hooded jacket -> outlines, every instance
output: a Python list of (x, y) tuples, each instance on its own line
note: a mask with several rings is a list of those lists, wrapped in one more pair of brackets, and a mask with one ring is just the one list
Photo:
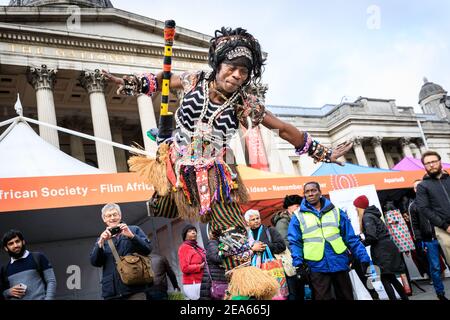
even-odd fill
[[(349, 270), (349, 255), (347, 251), (341, 254), (336, 254), (329, 243), (325, 240), (325, 250), (323, 259), (319, 261), (306, 261), (312, 272), (331, 273), (345, 271)], [(358, 261), (370, 263), (370, 258), (365, 249), (358, 236), (356, 236), (347, 214), (339, 209), (340, 217), (339, 228), (341, 237), (348, 248)], [(288, 239), (294, 267), (299, 267), (303, 262), (303, 246), (302, 233), (299, 222), (295, 214), (293, 215), (288, 230)], [(300, 208), (300, 214), (304, 212), (311, 212), (320, 218), (324, 214), (336, 208), (327, 198), (323, 197), (319, 200), (323, 203), (320, 212), (304, 198)]]
[(363, 227), (362, 231), (365, 237), (363, 244), (366, 246), (370, 246), (372, 260), (374, 264), (380, 268), (382, 274), (390, 274), (401, 273), (405, 271), (405, 266), (402, 260), (401, 255), (397, 247), (391, 238), (388, 230), (381, 218), (381, 213), (377, 207), (372, 205), (365, 209), (362, 221)]
[(415, 201), (419, 212), (429, 219), (432, 225), (446, 230), (450, 225), (450, 175), (445, 171), (440, 179), (433, 178), (428, 175), (425, 175), (422, 182), (417, 187), (416, 201)]

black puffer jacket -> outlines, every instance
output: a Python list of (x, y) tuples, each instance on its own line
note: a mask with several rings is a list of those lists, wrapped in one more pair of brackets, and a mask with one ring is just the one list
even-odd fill
[(416, 202), (419, 212), (428, 218), (432, 225), (436, 226), (445, 230), (450, 226), (450, 175), (445, 171), (440, 179), (436, 179), (426, 175), (421, 183), (417, 186)]
[[(219, 257), (218, 252), (219, 240), (210, 240), (207, 245), (206, 255), (209, 269), (211, 276), (212, 280), (217, 281), (227, 281), (225, 274), (225, 269), (223, 266), (223, 260)], [(210, 296), (211, 280), (209, 276), (207, 266), (205, 265), (202, 281), (200, 295), (200, 300), (210, 300), (211, 298)]]
[(411, 219), (411, 224), (413, 231), (414, 241), (422, 241), (429, 242), (437, 238), (436, 236), (434, 228), (429, 221), (424, 215), (419, 212), (415, 201), (412, 201), (409, 205), (408, 211)]
[(387, 227), (381, 219), (381, 213), (376, 206), (369, 206), (364, 212), (362, 223), (363, 223), (363, 233), (365, 237), (363, 244), (366, 246), (370, 246), (372, 260), (374, 264), (379, 267), (382, 274), (392, 274), (405, 272), (405, 265), (401, 257), (399, 250), (390, 237)]

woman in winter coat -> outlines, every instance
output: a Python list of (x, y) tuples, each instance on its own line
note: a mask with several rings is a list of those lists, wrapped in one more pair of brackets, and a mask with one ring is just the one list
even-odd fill
[(381, 212), (375, 205), (369, 206), (369, 200), (364, 195), (355, 199), (353, 203), (358, 210), (358, 214), (361, 222), (361, 229), (364, 236), (363, 245), (370, 246), (371, 256), (373, 263), (380, 268), (380, 278), (384, 288), (390, 300), (396, 300), (394, 289), (398, 292), (402, 300), (409, 300), (401, 283), (396, 279), (396, 274), (400, 274), (405, 272), (406, 268), (399, 251), (397, 247), (392, 240), (385, 224), (381, 219)]
[(209, 241), (207, 245), (206, 254), (206, 262), (203, 275), (200, 294), (200, 300), (211, 300), (211, 280), (216, 281), (224, 282), (228, 282), (228, 281), (225, 275), (225, 270), (222, 259), (219, 255), (219, 242), (215, 234), (209, 233)]
[(197, 229), (192, 225), (188, 225), (183, 228), (182, 234), (182, 238), (184, 241), (179, 248), (178, 255), (180, 268), (183, 274), (182, 276), (183, 290), (185, 295), (188, 300), (198, 300), (200, 297), (200, 290), (205, 264), (205, 258), (206, 254), (204, 249), (197, 244)]

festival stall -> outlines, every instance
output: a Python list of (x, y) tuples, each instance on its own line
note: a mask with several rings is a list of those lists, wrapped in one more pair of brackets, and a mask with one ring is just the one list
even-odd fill
[[(398, 163), (392, 168), (393, 170), (406, 171), (425, 170), (425, 169), (420, 159), (418, 159), (410, 157), (405, 157)], [(442, 168), (446, 169), (450, 168), (450, 164), (446, 163), (442, 163)]]

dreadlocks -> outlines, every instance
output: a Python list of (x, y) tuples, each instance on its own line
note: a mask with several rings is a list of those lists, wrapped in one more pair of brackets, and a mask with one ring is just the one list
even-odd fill
[(256, 39), (244, 29), (240, 28), (233, 29), (222, 27), (221, 30), (216, 30), (214, 38), (211, 39), (210, 44), (208, 63), (213, 70), (210, 79), (214, 79), (215, 76), (221, 63), (230, 63), (243, 66), (247, 68), (250, 75), (245, 84), (252, 82), (255, 84), (259, 83), (262, 73), (263, 66), (265, 61), (262, 56), (261, 47)]

